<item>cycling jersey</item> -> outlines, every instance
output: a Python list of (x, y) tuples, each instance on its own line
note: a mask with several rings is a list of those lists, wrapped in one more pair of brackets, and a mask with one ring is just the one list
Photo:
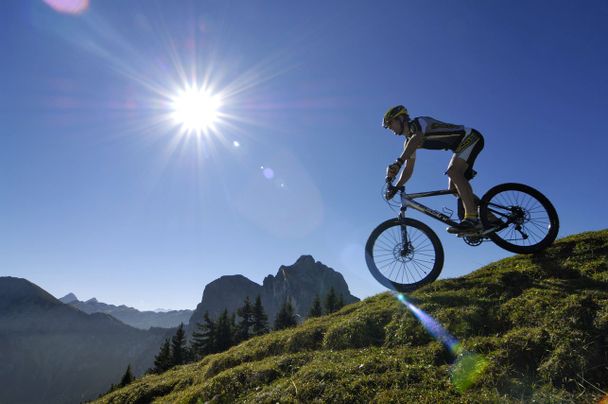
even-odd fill
[(476, 159), (479, 153), (484, 147), (484, 139), (482, 135), (474, 129), (463, 126), (443, 122), (430, 117), (416, 117), (409, 122), (411, 133), (421, 132), (423, 136), (423, 142), (420, 147), (425, 149), (440, 150), (452, 150), (454, 153), (453, 158), (459, 158), (467, 162), (467, 168), (464, 173), (465, 178), (470, 180), (474, 177), (476, 173), (473, 168)]
[(457, 125), (443, 122), (427, 116), (413, 118), (409, 123), (412, 134), (418, 131), (423, 134), (424, 142), (420, 147), (426, 149), (432, 149), (436, 150), (441, 149), (455, 151), (465, 136), (471, 133), (471, 129), (461, 125)]

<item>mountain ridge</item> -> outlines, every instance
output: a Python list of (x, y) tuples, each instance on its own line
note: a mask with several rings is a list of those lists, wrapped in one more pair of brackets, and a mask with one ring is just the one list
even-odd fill
[(188, 329), (189, 334), (193, 332), (197, 323), (201, 323), (205, 312), (209, 312), (210, 317), (218, 317), (225, 308), (229, 312), (235, 312), (242, 304), (247, 296), (253, 303), (259, 294), (270, 324), (274, 319), (284, 301), (290, 299), (294, 308), (295, 314), (300, 318), (308, 317), (308, 313), (316, 294), (322, 299), (329, 291), (332, 286), (337, 296), (342, 295), (345, 304), (352, 303), (360, 299), (350, 294), (348, 285), (340, 273), (316, 260), (310, 255), (302, 255), (291, 265), (281, 265), (275, 275), (270, 274), (265, 277), (261, 285), (240, 274), (230, 275), (224, 275), (207, 284), (204, 289), (201, 301), (197, 306), (190, 319)]
[(132, 307), (123, 304), (119, 305), (115, 305), (101, 302), (94, 297), (85, 301), (79, 301), (72, 292), (58, 300), (88, 314), (101, 313), (110, 315), (126, 324), (139, 329), (146, 330), (152, 328), (175, 328), (181, 323), (188, 324), (190, 318), (194, 310), (171, 310), (163, 312), (151, 311), (141, 311)]

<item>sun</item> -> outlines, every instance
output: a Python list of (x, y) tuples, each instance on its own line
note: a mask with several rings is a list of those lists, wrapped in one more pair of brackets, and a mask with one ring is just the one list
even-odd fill
[(182, 91), (172, 98), (172, 118), (174, 122), (182, 126), (182, 130), (188, 133), (198, 133), (207, 132), (218, 120), (220, 115), (219, 111), (222, 104), (219, 96), (213, 94), (204, 88), (200, 88), (192, 87)]

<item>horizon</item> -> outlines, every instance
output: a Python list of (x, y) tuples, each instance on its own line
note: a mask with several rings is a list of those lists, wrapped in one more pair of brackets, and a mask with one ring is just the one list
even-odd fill
[[(400, 153), (404, 142), (379, 126), (388, 107), (403, 103), (413, 116), (425, 116), (478, 129), (485, 136), (485, 147), (474, 164), (478, 175), (471, 183), (477, 195), (502, 182), (522, 182), (538, 189), (554, 203), (560, 217), (560, 237), (608, 227), (601, 216), (608, 193), (602, 173), (608, 171), (602, 118), (608, 106), (608, 82), (604, 79), (608, 58), (606, 46), (608, 3), (589, 0), (583, 6), (564, 1), (520, 2), (516, 4), (427, 2), (341, 4), (316, 1), (300, 4), (242, 2), (238, 7), (219, 1), (118, 1), (8, 0), (0, 4), (0, 120), (3, 124), (0, 147), (0, 275), (25, 278), (59, 299), (69, 293), (142, 310), (196, 308), (206, 284), (224, 275), (240, 274), (259, 284), (282, 265), (290, 265), (305, 254), (342, 274), (352, 295), (362, 299), (384, 291), (366, 268), (363, 249), (370, 232), (381, 222), (395, 215), (380, 198), (386, 168)], [(445, 263), (440, 279), (459, 277), (511, 254), (488, 242), (473, 248), (445, 232), (445, 225), (410, 210), (407, 214), (426, 223), (439, 235), (445, 251)], [(446, 189), (449, 153), (419, 150), (414, 175), (407, 185), (410, 193)], [(455, 197), (425, 199), (430, 207), (455, 209)], [(207, 107), (203, 118), (182, 104), (193, 99)]]
[[(73, 292), (69, 292), (59, 296), (54, 295), (52, 296), (59, 300), (64, 297), (73, 294), (80, 302), (86, 302), (93, 299), (101, 303), (110, 304), (119, 306), (125, 304), (119, 303), (115, 303), (103, 301), (93, 296), (89, 298), (83, 299), (79, 297), (78, 293)], [(195, 310), (197, 305), (202, 301), (203, 290), (201, 293), (201, 300), (192, 308), (171, 308), (169, 309), (160, 307), (155, 309), (145, 309), (145, 310), (135, 307), (127, 305), (129, 307), (134, 308), (140, 311), (152, 311), (167, 310), (171, 311), (180, 310)], [(243, 276), (249, 279), (249, 278), (245, 275), (238, 273), (233, 274), (224, 274), (219, 277), (228, 276)], [(258, 282), (251, 279), (250, 280), (259, 285), (259, 286), (263, 286), (263, 282)], [(270, 275), (277, 276), (278, 272), (277, 274), (268, 273), (264, 278)], [(312, 257), (315, 261), (324, 265), (322, 261), (314, 259), (314, 257)], [(307, 254), (304, 254), (298, 258), (298, 259), (304, 256), (311, 256)], [(281, 265), (284, 266), (289, 266), (293, 265), (298, 261), (296, 260), (294, 264), (288, 265)], [(349, 292), (354, 296), (351, 291), (349, 286)], [(212, 282), (220, 278), (216, 278), (210, 282)], [(334, 268), (328, 267), (337, 272)], [(364, 300), (356, 296), (359, 300)], [(348, 287), (348, 281), (347, 284)]]

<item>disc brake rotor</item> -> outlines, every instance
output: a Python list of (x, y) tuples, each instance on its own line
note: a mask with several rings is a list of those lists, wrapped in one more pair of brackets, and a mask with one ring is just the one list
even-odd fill
[(396, 261), (403, 262), (403, 263), (408, 262), (412, 260), (414, 256), (414, 249), (409, 241), (406, 245), (399, 243), (394, 247), (393, 252)]

